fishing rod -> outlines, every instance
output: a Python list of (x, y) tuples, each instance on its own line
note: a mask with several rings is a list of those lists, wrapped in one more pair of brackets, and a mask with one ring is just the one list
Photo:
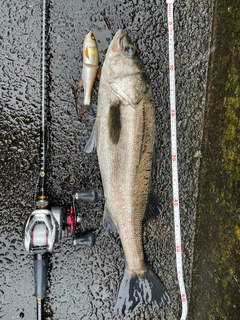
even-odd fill
[(44, 298), (46, 297), (47, 285), (47, 278), (49, 259), (49, 254), (53, 253), (54, 245), (63, 238), (72, 237), (74, 246), (81, 245), (90, 248), (95, 244), (95, 234), (91, 231), (82, 235), (76, 234), (76, 226), (78, 221), (75, 206), (75, 200), (81, 200), (90, 203), (95, 203), (98, 199), (98, 194), (96, 190), (92, 188), (75, 193), (71, 198), (71, 203), (66, 209), (58, 206), (50, 206), (46, 188), (46, 156), (47, 134), (47, 128), (46, 105), (48, 104), (47, 87), (48, 83), (47, 78), (47, 60), (46, 37), (48, 30), (47, 20), (49, 16), (49, 0), (42, 0), (42, 26), (41, 35), (42, 39), (41, 58), (41, 118), (40, 129), (39, 162), (38, 193), (35, 205), (36, 208), (28, 217), (25, 222), (23, 230), (23, 240), (24, 246), (27, 252), (32, 254), (34, 259), (34, 280), (35, 290), (34, 294), (36, 298), (36, 320), (44, 320)]

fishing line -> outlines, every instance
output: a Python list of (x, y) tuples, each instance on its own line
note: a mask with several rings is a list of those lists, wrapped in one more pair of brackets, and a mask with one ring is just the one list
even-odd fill
[(55, 244), (63, 238), (71, 237), (74, 246), (84, 246), (90, 248), (95, 244), (95, 235), (92, 231), (82, 234), (78, 234), (76, 227), (78, 221), (76, 213), (74, 209), (75, 205), (75, 200), (84, 201), (90, 203), (95, 203), (98, 199), (98, 194), (96, 190), (91, 188), (73, 194), (69, 204), (65, 208), (58, 206), (50, 206), (46, 190), (46, 154), (49, 141), (48, 139), (49, 133), (47, 127), (47, 115), (49, 103), (48, 88), (49, 90), (49, 69), (48, 64), (49, 60), (48, 49), (47, 36), (49, 29), (49, 20), (50, 0), (42, 0), (42, 23), (41, 36), (42, 40), (41, 57), (41, 113), (39, 151), (39, 167), (38, 190), (38, 195), (35, 201), (35, 209), (28, 217), (25, 222), (22, 233), (25, 250), (33, 255), (34, 265), (34, 295), (36, 298), (36, 319), (41, 320), (45, 319), (44, 304), (44, 300), (47, 295), (47, 287), (48, 283), (47, 278), (48, 274), (49, 256), (53, 251)]
[(188, 311), (188, 305), (184, 282), (182, 262), (181, 229), (180, 221), (179, 200), (179, 192), (178, 175), (177, 152), (177, 141), (176, 118), (176, 101), (175, 78), (175, 73), (174, 50), (174, 36), (173, 13), (173, 6), (174, 0), (167, 0), (168, 7), (167, 11), (168, 21), (169, 47), (169, 66), (170, 88), (170, 104), (171, 126), (171, 139), (172, 171), (173, 198), (174, 218), (175, 241), (176, 257), (177, 273), (180, 291), (182, 304), (182, 311), (181, 320), (186, 320), (187, 315)]

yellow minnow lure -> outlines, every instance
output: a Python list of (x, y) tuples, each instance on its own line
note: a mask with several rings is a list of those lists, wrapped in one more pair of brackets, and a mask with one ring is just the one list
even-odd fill
[(91, 97), (93, 86), (99, 70), (99, 55), (97, 43), (93, 33), (90, 31), (86, 36), (84, 41), (83, 48), (83, 64), (82, 77), (82, 81), (78, 83), (78, 87), (82, 87), (83, 85), (84, 91), (84, 106), (87, 106), (91, 104)]

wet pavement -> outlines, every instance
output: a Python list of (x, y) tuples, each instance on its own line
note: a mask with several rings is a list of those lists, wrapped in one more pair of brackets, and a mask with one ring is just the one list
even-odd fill
[[(68, 205), (72, 193), (90, 187), (97, 188), (101, 197), (96, 205), (77, 205), (83, 219), (81, 230), (95, 230), (97, 240), (94, 249), (81, 248), (74, 250), (70, 240), (58, 243), (50, 260), (46, 316), (47, 320), (74, 319), (162, 319), (171, 320), (180, 319), (181, 303), (176, 272), (173, 223), (169, 103), (167, 6), (165, 1), (120, 1), (116, 4), (111, 1), (60, 1), (50, 3), (49, 31), (49, 135), (47, 164), (48, 172), (48, 193), (52, 204)], [(123, 252), (117, 234), (106, 238), (102, 230), (102, 220), (104, 200), (96, 153), (85, 154), (83, 150), (91, 132), (94, 121), (80, 122), (77, 117), (71, 88), (66, 82), (75, 83), (80, 79), (82, 67), (82, 44), (87, 31), (92, 30), (97, 39), (102, 65), (110, 40), (119, 28), (125, 28), (138, 49), (151, 81), (157, 119), (158, 155), (156, 171), (153, 177), (153, 187), (160, 198), (163, 210), (161, 217), (147, 225), (144, 230), (144, 246), (147, 259), (163, 281), (172, 296), (172, 306), (163, 310), (147, 305), (140, 305), (132, 312), (124, 316), (116, 315), (114, 309), (117, 290), (124, 266)], [(23, 2), (2, 0), (0, 27), (0, 61), (1, 71), (0, 84), (1, 166), (0, 257), (1, 285), (0, 290), (0, 319), (35, 319), (35, 303), (33, 281), (33, 260), (24, 250), (21, 237), (24, 221), (33, 210), (37, 181), (40, 108), (41, 19), (40, 1)], [(206, 100), (207, 75), (211, 46), (211, 34), (213, 14), (213, 1), (176, 1), (174, 6), (177, 101), (179, 173), (183, 254), (183, 262), (187, 295), (191, 293), (193, 263), (194, 239), (196, 228), (196, 210), (198, 191), (198, 177)], [(93, 91), (93, 105), (97, 104), (98, 80)], [(84, 98), (81, 90), (78, 98)]]

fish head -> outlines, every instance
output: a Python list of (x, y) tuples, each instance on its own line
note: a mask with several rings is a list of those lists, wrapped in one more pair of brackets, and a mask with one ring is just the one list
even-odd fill
[(124, 105), (128, 104), (134, 107), (142, 98), (144, 94), (149, 88), (149, 83), (147, 75), (146, 76), (144, 65), (137, 52), (136, 48), (129, 37), (123, 29), (118, 30), (109, 46), (106, 56), (102, 72), (102, 76), (104, 77), (106, 82), (111, 88)]
[(91, 48), (95, 48), (97, 46), (95, 37), (92, 31), (90, 31), (85, 37), (84, 44), (89, 47)]
[(90, 31), (85, 37), (83, 48), (83, 58), (85, 63), (94, 64), (98, 64), (99, 62), (99, 56), (97, 43), (94, 35), (92, 31)]
[[(109, 49), (111, 49), (108, 51), (117, 52), (125, 52), (125, 48), (127, 48), (130, 50), (126, 50), (126, 53), (130, 52), (129, 53), (131, 57), (131, 53), (135, 53), (136, 49), (133, 45), (132, 41), (131, 40), (127, 34), (123, 29), (119, 29), (116, 33), (110, 45)], [(132, 52), (131, 50), (132, 48)]]
[(136, 47), (133, 44), (131, 40), (124, 30), (120, 28), (116, 33), (112, 41), (111, 42), (106, 55), (106, 60), (111, 70), (112, 75), (116, 74), (118, 77), (127, 73), (137, 72), (143, 70), (143, 66), (138, 56)]

